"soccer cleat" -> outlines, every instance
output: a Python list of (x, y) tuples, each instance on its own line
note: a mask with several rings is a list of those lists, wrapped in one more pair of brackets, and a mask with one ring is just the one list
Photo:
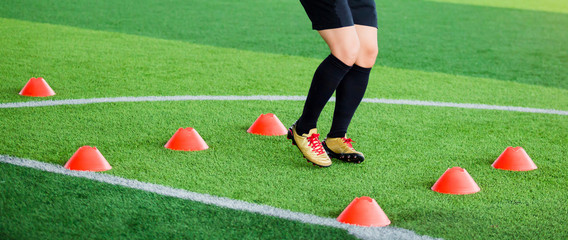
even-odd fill
[(319, 139), (319, 135), (316, 128), (310, 130), (308, 134), (298, 135), (296, 131), (296, 122), (288, 129), (288, 133), (287, 137), (292, 140), (292, 144), (296, 145), (306, 159), (314, 165), (321, 167), (328, 167), (332, 164), (331, 160), (325, 151)]
[(340, 138), (326, 138), (322, 144), (327, 153), (329, 157), (342, 160), (347, 162), (360, 163), (364, 161), (364, 155), (360, 152), (356, 151), (353, 147), (351, 143), (354, 142), (352, 139), (344, 137)]

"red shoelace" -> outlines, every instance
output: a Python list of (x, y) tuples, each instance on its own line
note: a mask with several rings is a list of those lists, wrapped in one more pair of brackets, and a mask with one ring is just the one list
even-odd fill
[(342, 140), (343, 138), (344, 143), (346, 143), (350, 148), (354, 150), (354, 149), (351, 143), (354, 142), (356, 142), (352, 140), (353, 139), (343, 137)]
[(325, 151), (319, 139), (320, 134), (317, 134), (315, 133), (308, 137), (307, 136), (308, 144), (308, 145), (312, 147), (312, 151), (316, 153), (318, 154), (316, 155), (320, 155), (324, 153), (325, 153)]

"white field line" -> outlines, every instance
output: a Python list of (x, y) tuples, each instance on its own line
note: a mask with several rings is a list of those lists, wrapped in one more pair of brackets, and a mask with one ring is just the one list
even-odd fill
[[(7, 103), (1, 103), (0, 108), (11, 108), (34, 107), (87, 104), (100, 103), (129, 102), (142, 102), (165, 101), (254, 101), (305, 101), (305, 96), (279, 96), (267, 95), (245, 96), (215, 96), (202, 95), (198, 96), (152, 96), (130, 97), (101, 98), (81, 99), (57, 100), (36, 101)], [(546, 114), (563, 115), (568, 115), (568, 111), (549, 109), (531, 108), (511, 106), (488, 105), (484, 104), (461, 103), (426, 101), (412, 100), (380, 99), (374, 98), (365, 98), (362, 102), (374, 103), (408, 105), (445, 107), (449, 107), (471, 109), (496, 110)], [(333, 97), (330, 101), (336, 101)]]
[(192, 192), (186, 190), (173, 188), (166, 186), (138, 181), (100, 173), (83, 171), (74, 171), (68, 170), (59, 165), (52, 164), (33, 160), (25, 159), (3, 155), (0, 155), (0, 162), (36, 169), (48, 172), (89, 179), (96, 181), (154, 193), (158, 194), (202, 203), (242, 211), (265, 215), (294, 221), (331, 227), (347, 230), (351, 234), (362, 239), (433, 239), (428, 236), (421, 236), (409, 230), (395, 227), (359, 227), (338, 222), (332, 218), (327, 218), (278, 208), (266, 205), (257, 204), (253, 203), (205, 194)]

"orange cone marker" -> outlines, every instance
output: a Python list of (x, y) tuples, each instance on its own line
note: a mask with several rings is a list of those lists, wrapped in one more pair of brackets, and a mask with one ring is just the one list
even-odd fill
[(196, 151), (205, 150), (209, 148), (205, 142), (195, 129), (190, 127), (186, 128), (179, 128), (176, 132), (165, 145), (164, 147), (172, 150), (187, 151)]
[(247, 131), (248, 133), (271, 136), (278, 135), (283, 135), (287, 134), (287, 129), (277, 117), (277, 116), (271, 113), (261, 114)]
[(473, 179), (465, 169), (458, 167), (454, 167), (447, 170), (437, 181), (432, 187), (432, 190), (440, 193), (451, 194), (470, 194), (475, 193), (480, 191), (480, 189)]
[(104, 171), (109, 170), (112, 168), (107, 161), (96, 147), (84, 146), (78, 149), (74, 154), (67, 162), (64, 167), (70, 170), (87, 171)]
[(507, 147), (501, 155), (496, 159), (492, 165), (492, 167), (498, 169), (516, 171), (528, 171), (533, 170), (538, 168), (522, 147)]
[(56, 94), (43, 78), (39, 77), (41, 78), (31, 78), (19, 93), (19, 94), (23, 96), (39, 97), (43, 97), (52, 96)]
[(343, 223), (361, 226), (383, 227), (388, 225), (391, 223), (387, 216), (374, 199), (364, 196), (363, 197), (354, 199), (337, 218), (337, 221)]

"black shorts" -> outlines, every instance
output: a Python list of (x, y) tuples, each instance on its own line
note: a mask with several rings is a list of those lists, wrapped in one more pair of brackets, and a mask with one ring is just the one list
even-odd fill
[(321, 30), (352, 26), (355, 24), (376, 27), (378, 27), (377, 22), (376, 6), (374, 0), (300, 0), (300, 1), (312, 23), (313, 30)]

